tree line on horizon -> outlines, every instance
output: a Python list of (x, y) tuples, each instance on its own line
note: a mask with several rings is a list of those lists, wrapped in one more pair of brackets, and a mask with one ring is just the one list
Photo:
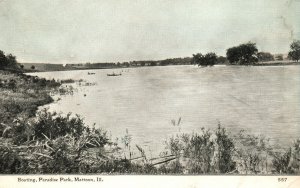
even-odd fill
[[(210, 52), (206, 54), (196, 53), (198, 54), (193, 54), (193, 57), (191, 62), (192, 64), (204, 67), (208, 66), (212, 66), (216, 64), (220, 64), (243, 65), (253, 65), (257, 63), (258, 62), (262, 62), (278, 60), (279, 61), (283, 60), (283, 56), (281, 55), (274, 56), (269, 52), (258, 52), (258, 50), (255, 43), (249, 42), (247, 43), (242, 44), (227, 49), (226, 54), (226, 58), (222, 56), (217, 56), (215, 52)], [(290, 50), (288, 54), (288, 59), (298, 62), (300, 58), (300, 40), (296, 40), (292, 42), (290, 46)]]
[[(226, 53), (226, 57), (222, 56), (218, 56), (216, 53), (212, 52), (205, 54), (200, 53), (194, 54), (190, 57), (178, 58), (170, 58), (163, 60), (149, 60), (135, 61), (111, 63), (93, 63), (79, 64), (86, 68), (109, 67), (113, 68), (124, 67), (130, 67), (153, 66), (181, 65), (187, 65), (191, 64), (200, 66), (204, 67), (208, 66), (212, 66), (216, 64), (246, 65), (253, 65), (259, 62), (276, 61), (274, 60), (280, 61), (284, 60), (283, 55), (281, 54), (274, 55), (269, 52), (258, 52), (258, 50), (255, 43), (250, 42), (242, 44), (227, 49)], [(300, 51), (300, 40), (295, 40), (290, 46), (291, 49), (289, 53), (288, 58), (292, 60), (298, 61), (300, 57), (299, 51)], [(73, 66), (70, 63), (69, 66)]]
[[(282, 61), (284, 56), (280, 55), (273, 56), (270, 52), (258, 52), (258, 50), (255, 43), (249, 42), (240, 45), (231, 47), (226, 50), (226, 57), (220, 56), (213, 52), (211, 52), (204, 54), (201, 53), (193, 54), (192, 57), (178, 58), (171, 58), (163, 60), (159, 60), (137, 61), (110, 63), (97, 63), (75, 64), (67, 64), (66, 68), (71, 68), (76, 65), (79, 67), (87, 69), (90, 68), (111, 68), (126, 67), (149, 66), (156, 66), (179, 65), (185, 65), (192, 64), (204, 67), (211, 66), (218, 64), (243, 65), (253, 65), (259, 62), (273, 61), (275, 60)], [(0, 70), (17, 70), (21, 71), (24, 69), (24, 65), (18, 63), (15, 56), (11, 54), (5, 55), (5, 53), (0, 50)], [(296, 40), (291, 43), (290, 48), (288, 55), (288, 59), (298, 62), (300, 58), (300, 40)], [(33, 70), (36, 68), (33, 64), (29, 69)]]

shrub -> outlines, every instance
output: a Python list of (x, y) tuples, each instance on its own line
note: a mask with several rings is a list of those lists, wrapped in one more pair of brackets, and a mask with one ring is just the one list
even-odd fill
[(11, 129), (9, 137), (13, 138), (12, 139), (13, 144), (17, 144), (18, 145), (29, 141), (33, 138), (34, 134), (33, 126), (27, 122), (25, 121), (27, 120), (22, 120), (16, 119), (16, 120), (12, 126), (11, 125)]
[(215, 133), (217, 138), (216, 137), (216, 142), (218, 149), (217, 154), (218, 152), (218, 162), (219, 170), (222, 174), (223, 173), (229, 172), (235, 169), (235, 163), (233, 160), (233, 155), (235, 148), (233, 140), (230, 138), (226, 132), (225, 128), (221, 128), (221, 125), (219, 124), (217, 129)]
[(271, 53), (267, 52), (258, 52), (257, 55), (258, 61), (264, 62), (267, 61), (274, 61), (274, 57)]
[(37, 121), (34, 125), (34, 130), (35, 134), (34, 136), (39, 139), (45, 139), (43, 138), (47, 137), (50, 139), (54, 139), (60, 136), (64, 136), (68, 134), (69, 134), (75, 137), (79, 137), (82, 134), (86, 127), (84, 125), (83, 121), (78, 115), (75, 117), (71, 117), (71, 113), (67, 114), (67, 116), (63, 117), (63, 116), (54, 112), (53, 113), (49, 112), (45, 109), (42, 111), (38, 112), (38, 117)]
[[(40, 117), (39, 115), (40, 121), (34, 122), (30, 125), (25, 123), (18, 123), (12, 127), (11, 135), (13, 142), (6, 139), (7, 143), (0, 143), (0, 172), (12, 174), (15, 173), (70, 173), (93, 172), (95, 169), (100, 168), (103, 162), (108, 160), (104, 148), (105, 145), (111, 145), (107, 137), (105, 132), (100, 129), (85, 127), (79, 117), (70, 118), (69, 116), (63, 117), (54, 113), (51, 113), (44, 111)], [(40, 127), (41, 123), (51, 126), (50, 129), (45, 127)], [(103, 172), (107, 170), (107, 168), (97, 170)], [(28, 133), (27, 129), (36, 130)], [(127, 169), (126, 166), (122, 169)], [(16, 144), (18, 145), (12, 145), (12, 143)], [(74, 125), (73, 127), (69, 125)], [(55, 130), (50, 130), (52, 128)]]
[(267, 173), (271, 168), (271, 159), (273, 155), (273, 149), (270, 144), (268, 139), (263, 136), (258, 136), (246, 134), (244, 130), (241, 130), (239, 134), (235, 135), (234, 140), (234, 141), (236, 148), (236, 156), (235, 160), (239, 168), (237, 169), (239, 174), (258, 174)]
[(284, 153), (282, 154), (276, 154), (274, 157), (273, 161), (273, 165), (276, 171), (276, 172), (281, 174), (283, 173), (285, 174), (290, 172), (289, 164), (292, 156), (292, 153), (291, 148), (289, 149)]
[(294, 144), (293, 146), (292, 153), (292, 157), (290, 162), (289, 165), (291, 169), (291, 173), (300, 174), (300, 161), (299, 163), (300, 159), (300, 139), (297, 139)]
[(199, 66), (212, 66), (216, 64), (217, 62), (217, 55), (215, 53), (211, 52), (209, 53), (208, 53), (204, 55), (200, 54), (202, 53), (193, 54), (192, 63), (193, 64), (197, 64)]
[(214, 171), (211, 165), (213, 165), (212, 162), (215, 149), (215, 144), (212, 139), (211, 136), (212, 135), (210, 131), (206, 131), (202, 128), (202, 135), (195, 134), (190, 138), (189, 143), (185, 149), (186, 151), (183, 153), (188, 153), (186, 156), (190, 158), (189, 165), (191, 168), (191, 173), (210, 173)]
[(9, 145), (7, 146), (0, 145), (0, 173), (3, 174), (13, 174), (28, 173), (28, 168), (27, 170), (28, 164), (28, 162), (20, 157), (20, 153), (12, 149)]
[[(186, 170), (190, 173), (202, 174), (203, 173), (225, 173), (230, 172), (235, 169), (235, 163), (233, 159), (234, 154), (235, 150), (234, 143), (227, 133), (224, 128), (219, 125), (217, 130), (213, 133), (209, 130), (202, 128), (202, 132), (199, 134), (195, 133), (191, 135), (183, 134), (180, 136), (172, 137), (167, 143), (167, 147), (170, 151), (178, 160), (172, 165), (178, 166), (184, 166), (184, 170), (178, 170), (181, 168), (174, 168), (181, 172)], [(185, 165), (180, 164), (179, 162), (183, 162), (184, 161)]]

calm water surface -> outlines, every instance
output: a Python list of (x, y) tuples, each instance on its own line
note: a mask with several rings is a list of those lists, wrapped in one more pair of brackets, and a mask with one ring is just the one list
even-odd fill
[[(97, 85), (91, 86), (80, 86), (73, 84), (79, 90), (72, 95), (58, 96), (62, 99), (46, 106), (52, 111), (60, 111), (64, 113), (72, 112), (81, 115), (89, 125), (96, 123), (96, 127), (101, 127), (108, 131), (114, 141), (117, 137), (120, 141), (126, 133), (126, 128), (132, 137), (132, 146), (139, 145), (154, 154), (165, 149), (164, 141), (177, 133), (179, 128), (172, 125), (171, 119), (178, 120), (181, 116), (181, 132), (198, 132), (202, 127), (216, 129), (218, 121), (232, 133), (245, 129), (252, 134), (262, 134), (270, 138), (272, 142), (285, 147), (291, 144), (300, 134), (300, 66), (253, 67), (235, 66), (217, 66), (209, 68), (200, 68), (192, 66), (168, 66), (166, 67), (149, 67), (126, 69), (104, 70), (88, 70), (57, 72), (34, 73), (34, 75), (50, 79), (83, 79)], [(122, 76), (110, 77), (106, 73), (118, 73), (122, 71)], [(94, 72), (94, 75), (88, 75), (88, 72)]]

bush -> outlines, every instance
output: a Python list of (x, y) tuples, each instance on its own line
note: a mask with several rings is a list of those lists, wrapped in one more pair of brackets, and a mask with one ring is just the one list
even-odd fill
[(235, 169), (235, 163), (233, 160), (235, 150), (233, 140), (229, 137), (224, 128), (222, 128), (220, 124), (214, 134), (209, 130), (202, 129), (202, 134), (195, 134), (195, 133), (191, 135), (183, 134), (181, 136), (173, 137), (167, 143), (167, 147), (173, 155), (177, 158), (177, 162), (181, 162), (185, 163), (185, 165), (173, 163), (176, 167), (183, 166), (185, 170), (180, 169), (179, 173), (186, 170), (190, 173), (194, 174), (211, 173), (226, 173), (230, 172)]
[(55, 113), (48, 112), (45, 108), (42, 112), (38, 112), (38, 117), (37, 121), (34, 125), (34, 130), (35, 134), (34, 136), (38, 139), (45, 139), (45, 137), (49, 138), (50, 139), (54, 139), (58, 137), (67, 135), (68, 134), (75, 137), (76, 138), (80, 136), (86, 128), (84, 125), (83, 121), (78, 115), (75, 117), (71, 117), (71, 113), (67, 114), (68, 115), (64, 117), (54, 112)]
[(293, 146), (283, 153), (275, 153), (273, 161), (273, 165), (277, 173), (284, 174), (299, 174), (300, 172), (300, 139), (297, 139), (294, 144)]
[(270, 144), (268, 139), (260, 135), (258, 136), (247, 134), (246, 135), (244, 130), (241, 130), (240, 133), (235, 135), (234, 137), (234, 141), (236, 149), (236, 155), (235, 160), (238, 166), (237, 170), (239, 174), (261, 174), (269, 172), (271, 169), (271, 161), (273, 154), (273, 149)]
[(96, 167), (102, 172), (107, 170), (107, 168), (99, 169), (102, 163), (108, 160), (102, 146), (90, 146), (90, 142), (95, 138), (91, 138), (89, 133), (85, 132), (78, 138), (69, 135), (63, 136), (51, 140), (49, 139), (27, 142), (17, 146), (10, 143), (4, 144), (0, 143), (0, 172), (9, 174), (36, 173), (81, 173), (94, 172)]
[[(105, 145), (111, 145), (105, 132), (100, 129), (85, 127), (81, 118), (77, 116), (72, 118), (68, 115), (64, 117), (55, 113), (51, 113), (44, 110), (38, 114), (38, 121), (32, 121), (31, 123), (27, 121), (18, 121), (11, 127), (9, 135), (12, 141), (10, 139), (6, 139), (7, 143), (0, 143), (0, 172), (12, 174), (15, 173), (69, 173), (92, 172), (98, 167), (102, 165), (103, 161), (108, 161), (104, 148)], [(101, 171), (105, 171), (108, 169), (98, 169)], [(97, 167), (92, 166), (96, 164)]]
[(233, 156), (235, 149), (234, 143), (232, 139), (230, 138), (226, 132), (225, 128), (221, 128), (221, 126), (219, 123), (218, 128), (215, 133), (217, 138), (216, 137), (216, 141), (218, 149), (217, 154), (218, 152), (218, 164), (219, 172), (224, 173), (230, 172), (235, 169), (235, 163), (233, 160)]
[(0, 173), (3, 174), (15, 174), (28, 173), (28, 168), (27, 170), (28, 164), (28, 162), (24, 160), (19, 156), (20, 154), (21, 153), (17, 152), (10, 147), (11, 146), (6, 146), (0, 145)]
[(281, 174), (283, 173), (285, 174), (290, 172), (289, 164), (291, 159), (292, 153), (291, 148), (286, 151), (286, 152), (282, 154), (278, 154), (274, 156), (273, 163), (274, 169), (275, 167), (276, 172)]
[(217, 56), (216, 54), (211, 52), (212, 53), (208, 53), (204, 55), (200, 54), (202, 53), (193, 54), (192, 63), (193, 64), (197, 64), (199, 66), (204, 66), (204, 67), (208, 66), (212, 66), (216, 64), (217, 62)]
[(258, 54), (257, 52), (258, 61), (262, 62), (269, 61), (274, 61), (274, 57), (271, 53), (267, 52), (259, 52)]
[(23, 121), (18, 119), (14, 123), (11, 127), (10, 134), (9, 132), (9, 137), (12, 138), (12, 143), (17, 145), (21, 144), (25, 142), (29, 142), (34, 136), (34, 131), (33, 126), (24, 120)]

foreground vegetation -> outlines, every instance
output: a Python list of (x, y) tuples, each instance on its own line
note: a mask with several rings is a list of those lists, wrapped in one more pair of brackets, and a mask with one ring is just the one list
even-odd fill
[(59, 114), (47, 112), (46, 110), (38, 113), (37, 120), (29, 122), (24, 121), (16, 123), (7, 131), (2, 131), (2, 135), (0, 145), (0, 172), (10, 174), (30, 174), (75, 173), (134, 174), (252, 174), (300, 174), (299, 162), (300, 152), (300, 140), (297, 140), (293, 146), (285, 151), (277, 151), (270, 146), (266, 139), (245, 134), (242, 130), (240, 134), (234, 136), (230, 135), (226, 130), (219, 125), (215, 131), (202, 129), (202, 132), (190, 134), (178, 134), (171, 138), (166, 143), (166, 149), (159, 158), (148, 158), (143, 150), (140, 146), (136, 146), (140, 152), (139, 156), (127, 158), (123, 155), (124, 150), (119, 147), (108, 139), (105, 131), (91, 127), (85, 126), (83, 120), (79, 117), (63, 116)]
[(21, 73), (13, 73), (6, 71), (0, 71), (0, 119), (2, 124), (10, 124), (13, 120), (18, 118), (25, 119), (35, 116), (35, 113), (39, 105), (40, 106), (52, 102), (52, 98), (48, 95), (49, 91), (59, 86), (60, 84), (53, 80), (39, 79), (41, 78), (25, 75)]

